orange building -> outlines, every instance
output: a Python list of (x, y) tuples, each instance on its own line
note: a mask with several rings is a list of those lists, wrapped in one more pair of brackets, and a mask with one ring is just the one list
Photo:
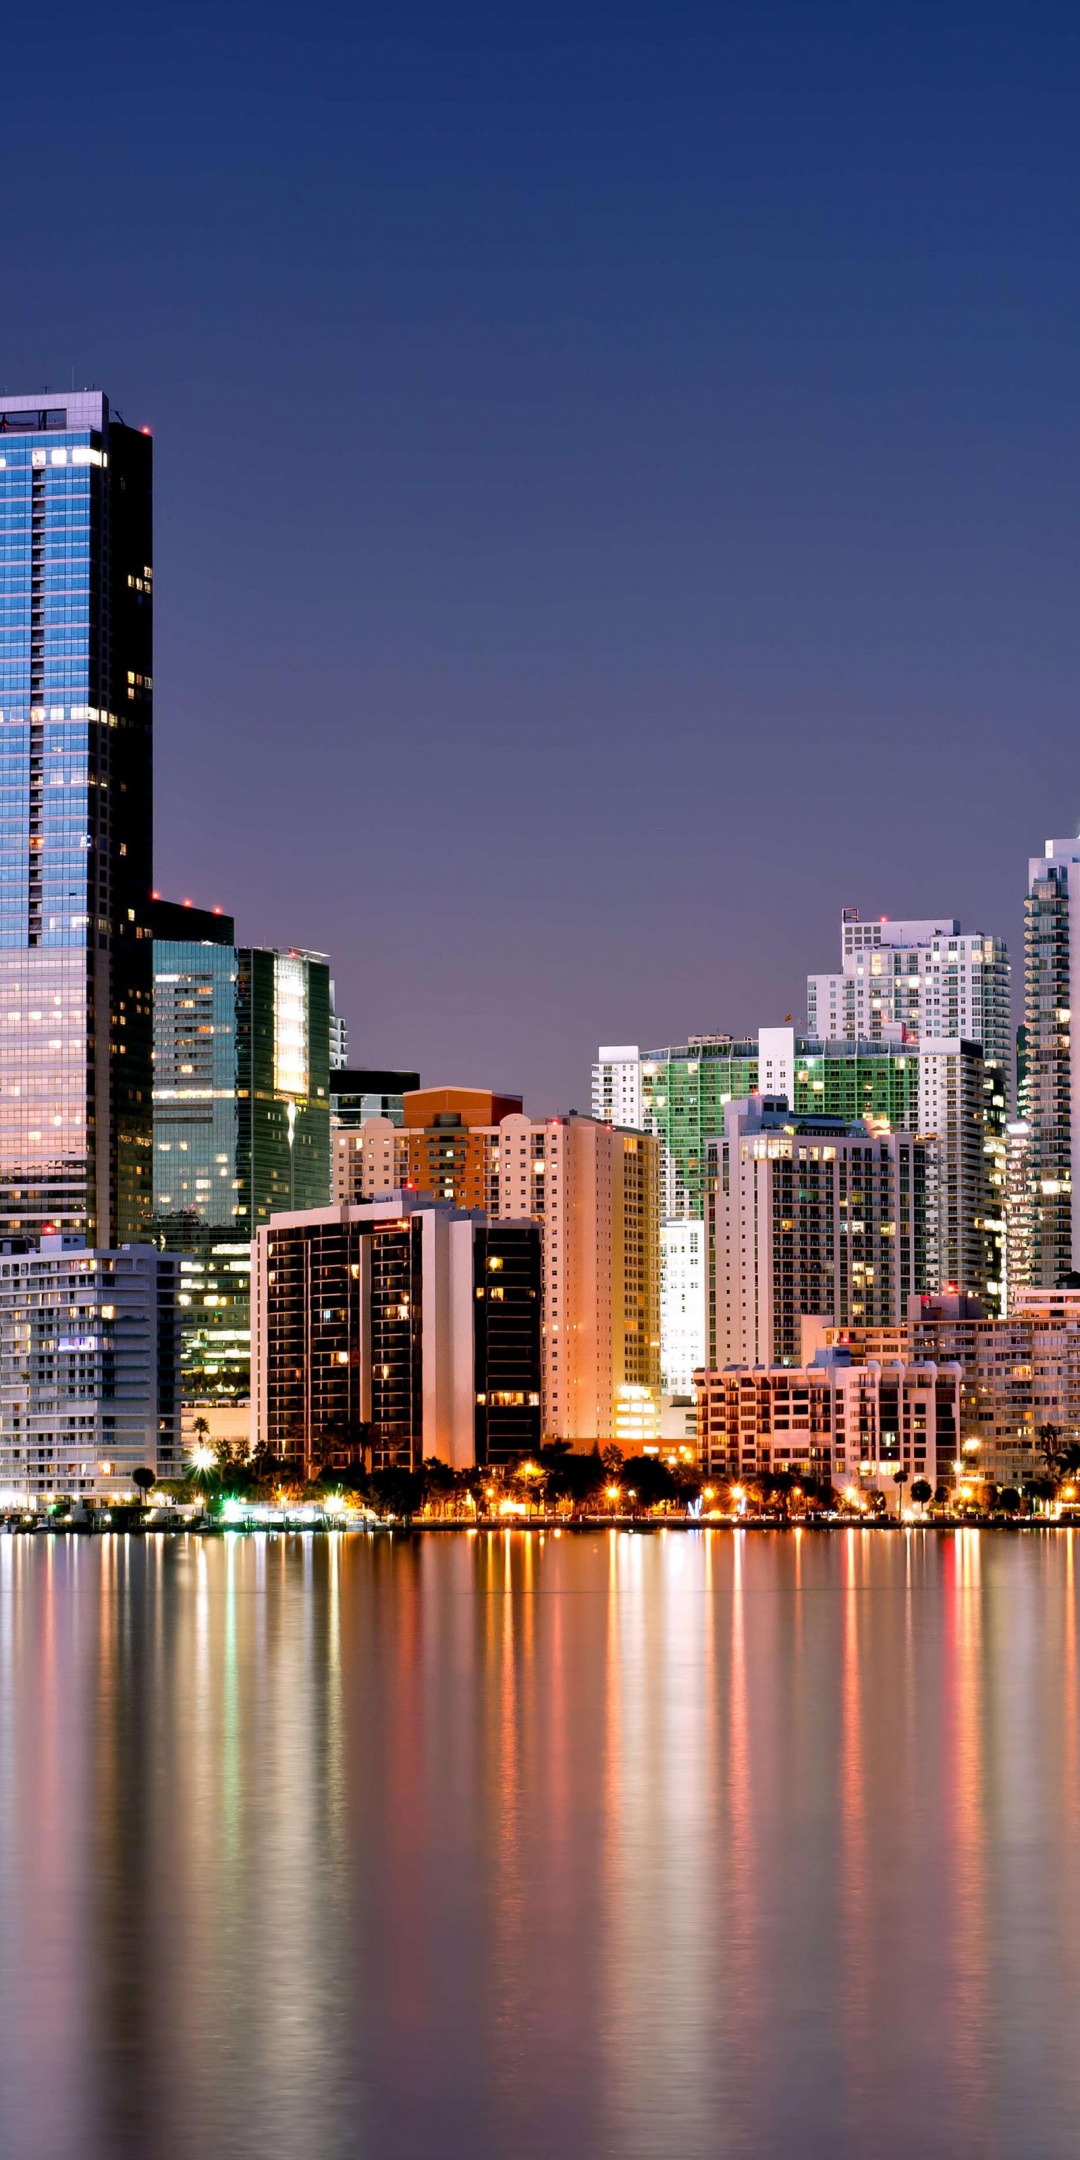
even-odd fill
[(465, 1210), (487, 1208), (488, 1167), (485, 1134), (506, 1115), (522, 1113), (522, 1098), (480, 1089), (441, 1087), (406, 1092), (403, 1097), (403, 1125), (397, 1129), (384, 1119), (372, 1119), (359, 1131), (335, 1135), (334, 1196), (338, 1202), (365, 1199), (396, 1187), (428, 1192)]
[(487, 1154), (483, 1129), (492, 1127), (505, 1115), (522, 1112), (522, 1097), (497, 1094), (481, 1089), (438, 1087), (407, 1092), (403, 1098), (403, 1126), (397, 1137), (396, 1151), (401, 1185), (428, 1192), (465, 1210), (486, 1208)]

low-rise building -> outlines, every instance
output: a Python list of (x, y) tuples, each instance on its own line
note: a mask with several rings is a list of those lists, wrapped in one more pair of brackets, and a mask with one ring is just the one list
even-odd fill
[(164, 1479), (181, 1474), (179, 1262), (152, 1247), (126, 1246), (110, 1251), (90, 1251), (73, 1235), (44, 1236), (36, 1249), (18, 1251), (11, 1244), (0, 1248), (0, 1506), (44, 1504), (54, 1499), (121, 1500), (137, 1496), (131, 1473), (145, 1467)]
[(882, 1492), (899, 1507), (908, 1486), (924, 1479), (933, 1490), (942, 1482), (953, 1483), (960, 1415), (961, 1373), (959, 1365), (870, 1360), (856, 1365), (843, 1348), (820, 1353), (813, 1363), (799, 1367), (752, 1368), (737, 1366), (697, 1374), (699, 1463), (705, 1475), (734, 1481), (781, 1473), (859, 1493)]

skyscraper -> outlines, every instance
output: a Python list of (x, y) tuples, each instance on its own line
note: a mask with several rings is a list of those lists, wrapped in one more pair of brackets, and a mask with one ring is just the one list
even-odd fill
[(149, 1215), (151, 1182), (151, 948), (147, 917), (152, 852), (152, 447), (149, 434), (126, 426), (96, 391), (0, 398), (0, 535), (4, 574), (0, 597), (0, 1228), (9, 1233), (77, 1232), (99, 1248), (136, 1236)]
[(801, 1318), (817, 1313), (839, 1327), (895, 1325), (905, 1320), (908, 1296), (926, 1289), (929, 1144), (907, 1132), (873, 1133), (865, 1122), (791, 1113), (785, 1097), (764, 1095), (727, 1105), (723, 1134), (709, 1143), (710, 1189), (708, 1198), (710, 1366), (796, 1364), (801, 1356)]
[(1007, 1068), (1010, 1054), (1009, 962), (1003, 941), (980, 934), (963, 934), (956, 918), (896, 921), (884, 918), (862, 921), (858, 909), (844, 909), (841, 924), (841, 972), (812, 974), (807, 979), (808, 1031), (824, 1040), (962, 1038), (981, 1044), (987, 1061)]
[(1080, 839), (1047, 840), (1043, 856), (1030, 859), (1025, 912), (1025, 997), (1026, 1065), (1023, 1112), (1031, 1127), (1030, 1170), (1032, 1183), (1031, 1282), (1050, 1289), (1080, 1260), (1080, 1118), (1077, 1114), (1078, 1067), (1073, 1043), (1080, 1000)]
[(182, 1253), (183, 1387), (187, 1400), (238, 1399), (248, 1395), (250, 1348), (250, 1239), (275, 1210), (322, 1206), (330, 1197), (329, 1092), (330, 1001), (328, 960), (322, 955), (236, 946), (231, 917), (154, 899), (149, 913), (154, 932), (154, 1234), (166, 1247)]

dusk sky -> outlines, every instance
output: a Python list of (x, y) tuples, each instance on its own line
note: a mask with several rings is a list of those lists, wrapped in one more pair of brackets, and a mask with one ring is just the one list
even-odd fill
[(1080, 820), (1077, 706), (1080, 399), (1080, 13), (1065, 4), (795, 4), (495, 5), (73, 7), (64, 0), (43, 17), (17, 10), (5, 24), (4, 388), (98, 384), (156, 439), (156, 856), (161, 890), (234, 911), (243, 939), (329, 950), (356, 1063), (417, 1064), (424, 1079), (519, 1089), (536, 1113), (585, 1106), (597, 1040), (660, 1043), (804, 1016), (806, 968), (837, 964), (840, 907), (894, 915), (950, 911), (1018, 946), (1027, 855)]

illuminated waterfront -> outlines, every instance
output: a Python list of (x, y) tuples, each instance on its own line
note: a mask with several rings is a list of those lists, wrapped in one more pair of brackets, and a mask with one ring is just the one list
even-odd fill
[(504, 2160), (504, 2156), (859, 2156), (1072, 2154), (1080, 2089), (1080, 1699), (1078, 1695), (1077, 1534), (873, 1533), (852, 1529), (821, 1538), (795, 1532), (384, 1537), (10, 1539), (0, 1542), (0, 2064), (5, 2160), (270, 2156), (270, 2160)]

